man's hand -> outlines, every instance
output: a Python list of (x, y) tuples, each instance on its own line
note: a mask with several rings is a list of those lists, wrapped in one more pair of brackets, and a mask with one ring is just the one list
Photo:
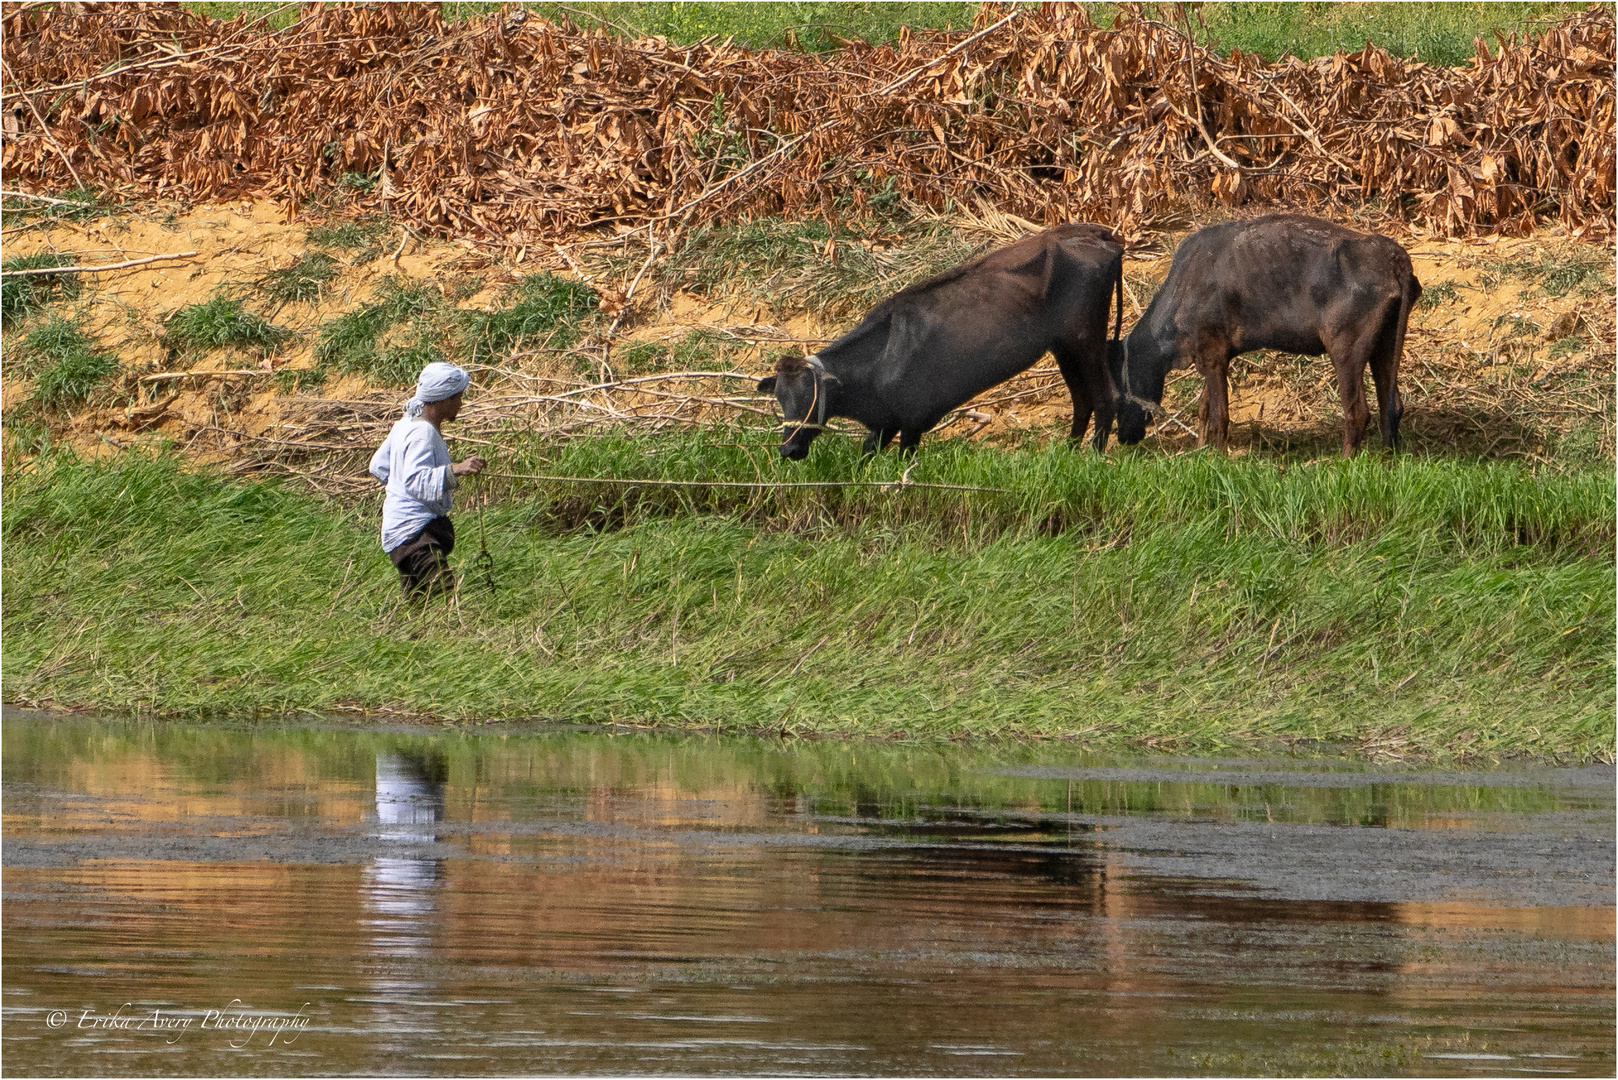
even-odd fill
[(486, 461), (480, 456), (474, 456), (461, 462), (452, 464), (452, 474), (459, 476), (472, 475), (481, 472), (486, 466)]

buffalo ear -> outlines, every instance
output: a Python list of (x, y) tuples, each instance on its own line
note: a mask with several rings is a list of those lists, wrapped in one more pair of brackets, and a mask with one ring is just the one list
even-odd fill
[(776, 376), (772, 375), (760, 380), (757, 385), (757, 391), (760, 393), (773, 393), (776, 386)]

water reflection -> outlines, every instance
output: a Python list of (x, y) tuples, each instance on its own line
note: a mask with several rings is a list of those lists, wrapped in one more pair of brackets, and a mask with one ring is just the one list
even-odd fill
[[(1612, 771), (1346, 777), (1341, 763), (1278, 761), (1241, 765), (1242, 784), (1212, 783), (1213, 765), (1096, 762), (1060, 748), (910, 748), (544, 733), (486, 736), (101, 724), (52, 718), (4, 725), (4, 1047), (9, 1074), (742, 1073), (922, 1074), (1465, 1073), (1472, 1053), (1506, 1055), (1505, 1067), (1613, 1073)], [(181, 1009), (246, 998), (271, 1011), (311, 1000), (323, 1026), (251, 1059), (203, 1038), (147, 1044), (123, 1032), (53, 1032), (48, 1010), (146, 1000)]]
[(389, 750), (376, 751), (375, 793), (376, 837), (385, 842), (387, 853), (375, 856), (363, 870), (361, 882), (362, 925), (371, 943), (371, 1003), (375, 1005), (374, 1030), (379, 1033), (420, 1035), (421, 1013), (435, 1001), (436, 986), (420, 974), (428, 968), (420, 962), (432, 953), (437, 920), (437, 897), (444, 884), (444, 859), (437, 853), (438, 827), (444, 816), (448, 758), (442, 752)]

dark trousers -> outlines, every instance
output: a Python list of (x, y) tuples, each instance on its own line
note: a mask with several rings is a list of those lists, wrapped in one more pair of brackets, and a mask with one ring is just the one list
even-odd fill
[(403, 589), (408, 596), (450, 585), (452, 580), (449, 573), (448, 558), (454, 547), (455, 539), (453, 522), (446, 516), (439, 516), (428, 522), (421, 532), (389, 552), (389, 557), (400, 573)]

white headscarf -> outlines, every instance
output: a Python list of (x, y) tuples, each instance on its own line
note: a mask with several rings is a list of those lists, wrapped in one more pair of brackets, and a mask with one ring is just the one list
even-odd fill
[(465, 390), (469, 384), (469, 374), (459, 366), (445, 362), (432, 362), (424, 368), (418, 379), (416, 395), (405, 404), (405, 415), (409, 417), (419, 417), (426, 403), (441, 401)]

